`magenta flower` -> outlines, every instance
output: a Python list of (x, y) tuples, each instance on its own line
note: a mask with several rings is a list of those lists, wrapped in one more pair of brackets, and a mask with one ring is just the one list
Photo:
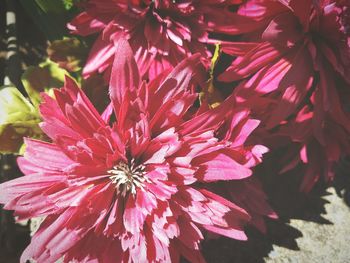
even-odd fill
[[(295, 1), (249, 0), (239, 8), (231, 28), (231, 34), (241, 34), (242, 42), (234, 43), (223, 43), (223, 50), (237, 57), (229, 68), (218, 78), (224, 81), (232, 81), (243, 80), (235, 90), (235, 95), (238, 101), (245, 104), (251, 105), (255, 117), (262, 120), (262, 127), (286, 134), (296, 143), (300, 143), (309, 149), (304, 152), (310, 157), (302, 159), (307, 164), (314, 160), (320, 163), (328, 162), (324, 170), (314, 169), (308, 172), (302, 187), (304, 191), (309, 191), (323, 173), (327, 182), (333, 178), (332, 168), (335, 162), (345, 155), (350, 153), (349, 143), (345, 143), (350, 134), (350, 119), (346, 111), (350, 101), (348, 89), (350, 85), (350, 36), (349, 31), (350, 1)], [(297, 125), (304, 137), (294, 136), (295, 131), (293, 122), (300, 123), (303, 108), (307, 108), (311, 119), (302, 126)], [(275, 129), (281, 126), (285, 126), (280, 131)], [(323, 158), (313, 158), (320, 155)], [(323, 153), (318, 152), (323, 148)], [(274, 148), (273, 144), (268, 146)]]
[(68, 26), (73, 33), (86, 36), (97, 32), (101, 32), (91, 51), (83, 73), (86, 78), (94, 72), (103, 72), (112, 65), (115, 52), (113, 39), (122, 35), (127, 37), (134, 52), (136, 60), (142, 75), (148, 74), (149, 79), (152, 79), (165, 69), (175, 67), (181, 60), (197, 52), (201, 53), (204, 61), (210, 54), (205, 45), (209, 41), (208, 32), (222, 32), (221, 27), (225, 32), (225, 26), (231, 14), (225, 7), (242, 2), (237, 0), (226, 1), (222, 0), (197, 0), (175, 1), (167, 0), (163, 1), (139, 0), (131, 1), (91, 0), (84, 5), (85, 11), (76, 17)]
[[(192, 262), (204, 262), (199, 250), (204, 230), (236, 239), (246, 240), (243, 227), (250, 218), (246, 211), (228, 200), (210, 191), (209, 187), (215, 182), (237, 180), (249, 177), (252, 173), (251, 169), (266, 150), (262, 145), (244, 147), (245, 138), (256, 127), (257, 122), (246, 118), (246, 110), (231, 109), (231, 100), (212, 110), (189, 111), (197, 97), (191, 90), (199, 62), (199, 55), (195, 55), (182, 62), (167, 76), (163, 74), (148, 85), (140, 80), (139, 72), (131, 49), (125, 40), (121, 39), (116, 42), (116, 53), (120, 55), (114, 61), (110, 86), (110, 94), (116, 121), (111, 122), (112, 106), (100, 115), (85, 95), (71, 79), (67, 78), (64, 88), (55, 91), (55, 99), (45, 95), (40, 109), (43, 118), (42, 129), (52, 139), (52, 143), (26, 139), (26, 154), (17, 161), (25, 176), (0, 185), (0, 201), (8, 209), (12, 209), (19, 220), (34, 217), (46, 217), (21, 257), (21, 263), (32, 257), (36, 262), (54, 262), (63, 256), (65, 262), (178, 262), (181, 256)], [(226, 119), (231, 121), (225, 132), (219, 130)]]
[[(277, 219), (278, 217), (268, 203), (266, 194), (265, 194), (258, 178), (253, 177), (249, 177), (241, 180), (223, 181), (208, 186), (210, 190), (223, 196), (246, 210), (251, 217), (249, 223), (265, 234), (266, 232), (265, 217), (268, 217), (272, 219)], [(260, 123), (258, 120), (250, 119), (250, 112), (246, 111), (239, 111), (228, 120), (226, 122), (217, 134), (218, 138), (225, 138), (227, 135), (227, 130), (231, 130), (235, 126), (235, 130), (239, 131), (239, 135), (230, 138), (231, 141), (237, 149), (240, 148), (242, 153), (248, 161), (250, 166), (255, 166), (262, 162), (262, 155), (268, 151), (266, 147), (259, 145), (248, 147), (243, 145), (254, 145), (251, 141), (251, 133), (256, 130)], [(239, 106), (234, 104), (234, 97), (230, 96), (227, 100), (231, 102), (230, 108), (234, 107), (239, 108)]]
[(277, 134), (286, 138), (290, 138), (294, 142), (286, 145), (288, 151), (284, 159), (288, 160), (283, 168), (282, 173), (295, 168), (299, 164), (304, 164), (304, 176), (300, 188), (302, 191), (309, 192), (318, 180), (322, 179), (326, 182), (333, 180), (335, 175), (336, 166), (341, 157), (350, 152), (350, 146), (349, 135), (347, 131), (328, 116), (324, 116), (324, 123), (322, 133), (324, 141), (320, 142), (314, 134), (315, 134), (313, 122), (316, 114), (310, 106), (306, 106), (300, 110), (297, 115), (285, 124), (281, 126)]

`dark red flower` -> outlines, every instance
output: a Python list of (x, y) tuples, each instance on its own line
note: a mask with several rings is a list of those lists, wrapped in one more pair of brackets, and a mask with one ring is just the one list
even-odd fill
[[(310, 190), (321, 173), (329, 174), (324, 178), (329, 181), (333, 176), (330, 168), (340, 157), (350, 153), (348, 140), (350, 133), (350, 121), (346, 109), (349, 105), (350, 71), (350, 40), (349, 29), (350, 1), (296, 1), (250, 0), (241, 6), (236, 15), (231, 28), (231, 34), (240, 34), (243, 42), (233, 43), (223, 43), (224, 52), (237, 56), (230, 67), (218, 78), (224, 81), (230, 81), (243, 80), (235, 90), (235, 94), (239, 103), (246, 103), (252, 107), (255, 117), (262, 120), (262, 127), (275, 132), (288, 133), (290, 139), (307, 147), (306, 151), (309, 156), (305, 162), (310, 163), (312, 159), (317, 159), (319, 163), (328, 162), (326, 169), (321, 172), (315, 170), (305, 177), (302, 189), (306, 191)], [(301, 117), (305, 112), (306, 107), (311, 120), (305, 123), (300, 128), (304, 137), (296, 139), (294, 122), (298, 123)], [(284, 126), (281, 130), (277, 130), (280, 126)]]
[(201, 53), (204, 61), (211, 55), (205, 45), (209, 41), (208, 32), (220, 32), (231, 14), (225, 7), (242, 2), (237, 0), (226, 1), (222, 0), (197, 0), (175, 1), (167, 0), (163, 1), (137, 0), (132, 1), (120, 0), (116, 1), (110, 0), (91, 0), (84, 5), (85, 11), (76, 17), (68, 26), (73, 33), (85, 36), (98, 32), (100, 34), (91, 50), (83, 75), (87, 77), (94, 72), (103, 72), (112, 65), (115, 54), (115, 48), (113, 42), (113, 38), (122, 36), (127, 37), (135, 55), (136, 60), (142, 74), (152, 79), (165, 69), (176, 66), (181, 60), (197, 52)]

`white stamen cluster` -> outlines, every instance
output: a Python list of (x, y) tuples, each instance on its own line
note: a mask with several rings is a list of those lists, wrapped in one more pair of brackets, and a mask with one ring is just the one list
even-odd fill
[(124, 197), (129, 192), (135, 196), (137, 187), (143, 188), (143, 182), (148, 181), (145, 175), (145, 166), (141, 165), (136, 165), (133, 159), (130, 163), (120, 162), (116, 165), (110, 170), (107, 172), (112, 175), (109, 177), (116, 186), (116, 187)]

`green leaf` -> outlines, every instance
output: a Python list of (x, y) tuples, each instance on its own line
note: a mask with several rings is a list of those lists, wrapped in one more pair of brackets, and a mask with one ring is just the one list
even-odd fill
[(72, 8), (74, 4), (73, 0), (63, 0), (63, 5), (64, 5), (66, 10), (68, 10)]
[(71, 13), (67, 12), (62, 0), (20, 0), (21, 5), (23, 6), (26, 11), (31, 17), (35, 23), (50, 41), (57, 39), (62, 39), (65, 35), (69, 35), (66, 27), (66, 23), (71, 19)]
[(221, 54), (221, 48), (220, 43), (216, 43), (215, 46), (215, 50), (213, 56), (211, 60), (210, 72), (210, 76), (213, 77), (215, 67), (218, 62), (219, 59)]
[(68, 75), (68, 72), (61, 68), (55, 63), (49, 60), (45, 61), (38, 66), (32, 66), (27, 69), (22, 76), (22, 82), (28, 95), (32, 102), (36, 108), (40, 103), (41, 99), (40, 92), (49, 92), (53, 88), (58, 88), (64, 85), (64, 81), (65, 75)]
[(32, 137), (37, 138), (43, 135), (41, 130), (38, 124), (41, 120), (37, 110), (15, 87), (6, 87), (0, 91), (0, 153), (18, 153), (22, 146), (24, 137)]
[(6, 87), (0, 90), (0, 125), (6, 122), (11, 122), (12, 118), (16, 120), (18, 115), (23, 117), (19, 117), (24, 119), (26, 115), (34, 114), (36, 111), (33, 105), (14, 87)]
[(35, 0), (35, 1), (42, 10), (46, 13), (61, 13), (65, 11), (66, 9), (63, 0)]
[(65, 75), (69, 75), (69, 73), (65, 70), (59, 67), (60, 66), (56, 63), (51, 61), (52, 60), (47, 59), (46, 61), (39, 64), (40, 67), (46, 68), (49, 70), (51, 78), (50, 77), (49, 88), (57, 87), (57, 88), (62, 86), (64, 82), (65, 79)]
[(214, 82), (214, 71), (217, 64), (219, 60), (221, 53), (221, 48), (220, 43), (216, 43), (215, 46), (215, 50), (213, 56), (211, 60), (211, 64), (209, 72), (210, 73), (210, 77), (207, 83), (207, 86), (203, 87), (203, 90), (200, 92), (199, 97), (201, 103), (208, 103), (210, 108), (214, 108), (220, 105), (220, 103), (224, 100), (223, 96), (217, 88), (215, 87)]

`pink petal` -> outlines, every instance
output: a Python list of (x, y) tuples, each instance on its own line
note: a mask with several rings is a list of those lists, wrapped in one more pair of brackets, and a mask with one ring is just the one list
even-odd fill
[(136, 63), (134, 57), (133, 52), (127, 40), (121, 36), (117, 36), (114, 43), (115, 47), (115, 52), (117, 55), (114, 60), (113, 65), (110, 82), (109, 90), (111, 99), (113, 103), (115, 111), (118, 113), (126, 93), (135, 92), (139, 88), (140, 84), (140, 80), (139, 71)]
[(114, 55), (116, 52), (116, 50), (113, 44), (108, 40), (104, 40), (101, 34), (94, 44), (91, 49), (87, 61), (83, 70), (83, 74), (84, 78), (87, 78), (97, 71), (97, 72), (101, 73), (112, 63)]
[(210, 225), (203, 225), (204, 228), (209, 231), (217, 234), (225, 236), (231, 238), (239, 240), (243, 240), (243, 241), (248, 239), (246, 235), (243, 230), (241, 230), (230, 228), (223, 228)]
[(285, 90), (282, 98), (273, 114), (269, 120), (266, 125), (269, 128), (275, 127), (277, 125), (291, 114), (292, 114), (302, 101), (310, 88), (313, 82), (313, 71), (312, 60), (308, 52), (302, 47), (297, 54), (291, 68), (281, 81), (279, 89)]
[(134, 197), (130, 196), (127, 199), (126, 203), (123, 217), (123, 221), (125, 229), (131, 233), (138, 233), (142, 230), (146, 217), (139, 209), (136, 205), (136, 201)]
[(223, 152), (215, 152), (200, 156), (194, 159), (192, 163), (196, 165), (200, 166), (200, 170), (197, 172), (198, 176), (202, 181), (209, 182), (221, 180), (236, 180), (245, 178), (251, 176), (252, 172), (250, 169), (238, 163), (231, 154), (230, 152), (226, 151), (227, 152), (221, 151)]
[(233, 63), (224, 73), (219, 76), (219, 80), (229, 82), (237, 80), (246, 77), (251, 74), (254, 73), (260, 69), (273, 61), (282, 55), (281, 51), (277, 49), (271, 44), (267, 42), (263, 42), (255, 48), (249, 51), (245, 56), (236, 58), (236, 59)]

